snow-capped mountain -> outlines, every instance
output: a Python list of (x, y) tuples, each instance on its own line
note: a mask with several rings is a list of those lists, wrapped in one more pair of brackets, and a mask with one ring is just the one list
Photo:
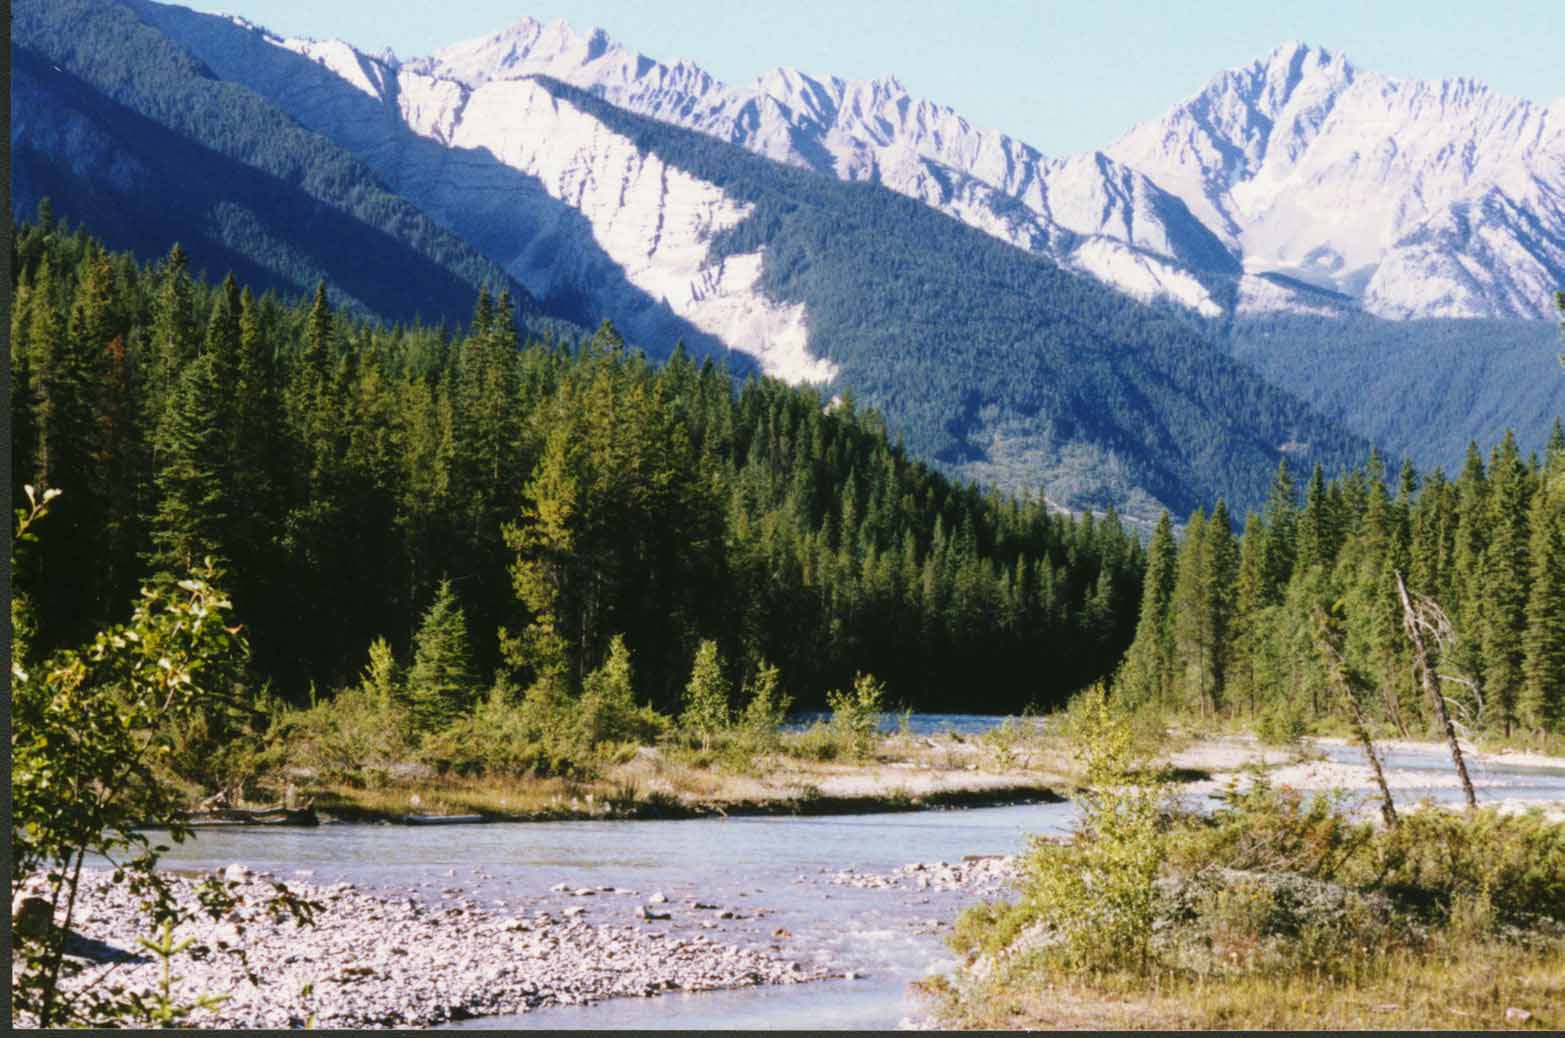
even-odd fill
[(450, 47), (410, 64), (423, 71), (471, 85), (544, 73), (630, 110), (719, 137), (773, 158), (851, 180), (872, 179), (1014, 244), (1050, 256), (1141, 298), (1168, 297), (1209, 315), (1218, 310), (1210, 276), (1243, 273), (1233, 300), (1241, 310), (1335, 311), (1344, 302), (1300, 290), (1302, 281), (1343, 295), (1386, 317), (1541, 316), (1565, 268), (1565, 100), (1548, 107), (1500, 96), (1469, 80), (1429, 83), (1362, 72), (1333, 52), (1292, 42), (1251, 65), (1221, 73), (1206, 89), (1159, 120), (1136, 127), (1104, 152), (1053, 159), (1003, 133), (977, 129), (951, 109), (911, 97), (896, 79), (851, 82), (780, 67), (742, 89), (729, 88), (689, 62), (660, 63), (611, 40), (600, 29), (579, 36), (565, 23), (524, 19), (499, 33)]
[(1139, 174), (1098, 152), (1056, 160), (1003, 133), (977, 129), (952, 109), (912, 97), (895, 78), (860, 81), (813, 77), (792, 68), (776, 68), (745, 88), (730, 88), (688, 61), (663, 64), (615, 42), (598, 28), (579, 36), (562, 20), (547, 23), (525, 18), (497, 34), (457, 44), (403, 67), (473, 87), (543, 74), (588, 91), (627, 110), (712, 135), (777, 160), (849, 180), (870, 180), (923, 202), (1003, 240), (1086, 271), (1140, 298), (1168, 297), (1210, 316), (1220, 311), (1210, 291), (1192, 271), (1237, 273), (1238, 267), (1219, 241), (1176, 199)]
[(1433, 83), (1360, 71), (1338, 53), (1290, 42), (1257, 62), (1219, 74), (1203, 91), (1157, 120), (1136, 126), (1107, 151), (1173, 193), (1243, 259), (1245, 271), (1280, 273), (1354, 296), (1372, 313), (1389, 317), (1541, 316), (1547, 313), (1549, 293), (1565, 281), (1565, 100), (1548, 107), (1499, 95), (1466, 78)]
[[(219, 74), (251, 84), (371, 162), (385, 150), (386, 117), (427, 141), (501, 155), (532, 147), (541, 169), (557, 159), (540, 133), (551, 130), (484, 103), (469, 107), (535, 75), (556, 78), (627, 110), (735, 143), (764, 156), (847, 180), (875, 181), (1021, 248), (1044, 255), (1141, 299), (1168, 298), (1204, 315), (1280, 310), (1328, 314), (1360, 308), (1385, 317), (1545, 317), (1550, 292), (1565, 280), (1565, 100), (1548, 107), (1502, 97), (1467, 79), (1430, 84), (1360, 72), (1339, 54), (1290, 43), (1261, 60), (1220, 74), (1203, 91), (1158, 120), (1137, 126), (1105, 151), (1054, 159), (999, 131), (978, 129), (950, 108), (912, 97), (895, 78), (853, 82), (779, 67), (742, 88), (726, 85), (689, 61), (659, 62), (613, 40), (599, 28), (578, 34), (565, 22), (524, 18), (502, 31), (400, 63), (392, 54), (368, 55), (343, 42), (284, 39), (256, 30), (266, 44), (306, 57), (384, 107), (382, 116), (351, 122), (319, 106), (327, 85), (269, 82), (264, 68), (224, 63)], [(626, 276), (682, 316), (711, 290), (736, 300), (738, 274), (680, 269), (676, 287), (631, 265)], [(211, 62), (199, 24), (142, 2), (137, 9)], [(382, 174), (424, 206), (419, 182), (383, 155)], [(716, 336), (756, 302), (724, 304), (724, 318), (690, 318)], [(466, 202), (433, 206), (460, 231)], [(528, 284), (549, 291), (538, 279), (583, 276), (536, 270)], [(592, 158), (577, 151), (565, 165), (582, 170)], [(768, 313), (760, 326), (803, 324)]]

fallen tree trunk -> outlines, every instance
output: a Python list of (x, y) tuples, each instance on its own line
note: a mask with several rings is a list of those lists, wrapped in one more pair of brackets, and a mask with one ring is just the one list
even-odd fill
[(1422, 635), (1422, 630), (1428, 630), (1440, 643), (1443, 631), (1450, 629), (1449, 621), (1435, 603), (1426, 599), (1420, 603), (1421, 608), (1415, 608), (1400, 572), (1397, 572), (1397, 585), (1404, 616), (1404, 626), (1413, 645), (1415, 657), (1415, 669), (1421, 676), (1424, 690), (1436, 714), (1437, 721), (1446, 738), (1451, 756), (1460, 779), (1469, 810), (1477, 807), (1476, 798), (1459, 743)]
[(1354, 693), (1346, 660), (1335, 641), (1334, 632), (1326, 613), (1317, 605), (1315, 612), (1322, 647), (1327, 657), (1328, 670), (1342, 697), (1350, 708), (1354, 733), (1370, 765), (1382, 798), (1381, 811), (1387, 828), (1396, 828), (1398, 819), (1393, 800), (1381, 763), (1365, 723), (1361, 707)]

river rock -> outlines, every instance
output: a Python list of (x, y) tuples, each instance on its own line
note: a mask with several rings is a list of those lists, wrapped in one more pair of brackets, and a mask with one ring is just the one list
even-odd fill
[(24, 895), (13, 900), (12, 917), (12, 931), (18, 935), (35, 938), (42, 937), (52, 924), (53, 912), (51, 903), (40, 896)]
[[(200, 912), (193, 881), (171, 876), (171, 889), (189, 918), (176, 932), (207, 951), (203, 958), (181, 953), (174, 962), (174, 998), (188, 1004), (203, 992), (228, 996), (213, 1009), (196, 1011), (190, 1024), (205, 1028), (297, 1028), (312, 1020), (318, 1028), (426, 1027), (472, 1017), (521, 1013), (543, 1005), (584, 1004), (607, 998), (814, 980), (828, 975), (819, 965), (803, 970), (763, 948), (733, 946), (701, 937), (688, 939), (623, 925), (593, 925), (578, 916), (557, 922), (544, 915), (528, 922), (471, 905), (455, 914), (424, 912), (404, 894), (382, 896), (372, 891), (288, 884), (298, 895), (325, 902), (311, 928), (258, 912), (242, 926), (210, 919)], [(78, 905), (80, 937), (128, 949), (146, 926), (139, 907), (122, 885), (109, 882), (107, 873), (85, 872)], [(123, 992), (154, 992), (161, 977), (161, 965), (149, 956), (144, 961), (90, 962), (65, 984), (71, 990), (105, 982), (108, 970)], [(640, 911), (667, 919), (669, 914), (638, 906)], [(260, 983), (247, 980), (247, 967)]]

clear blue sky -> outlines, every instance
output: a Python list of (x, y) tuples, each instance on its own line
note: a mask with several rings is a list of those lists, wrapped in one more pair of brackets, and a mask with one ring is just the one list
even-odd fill
[(282, 34), (342, 38), (368, 52), (390, 45), (402, 58), (425, 54), (447, 44), (493, 32), (526, 15), (545, 20), (564, 16), (579, 32), (595, 24), (626, 45), (658, 60), (690, 59), (729, 84), (742, 85), (777, 64), (857, 79), (895, 74), (912, 94), (952, 106), (980, 127), (1002, 129), (1055, 156), (1105, 145), (1136, 122), (1153, 117), (1201, 87), (1215, 72), (1259, 58), (1287, 39), (1298, 39), (1343, 52), (1361, 68), (1409, 78), (1477, 78), (1505, 94), (1549, 102), (1565, 96), (1565, 5), (1558, 0), (1225, 0), (975, 0), (964, 5), (928, 0), (792, 0), (746, 4), (733, 0), (449, 0), (443, 3), (366, 0), (196, 0), (196, 9), (239, 14)]

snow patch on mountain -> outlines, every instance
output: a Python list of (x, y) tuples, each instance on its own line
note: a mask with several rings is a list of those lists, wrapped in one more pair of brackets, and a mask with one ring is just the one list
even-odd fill
[(1118, 243), (1097, 239), (1084, 243), (1072, 252), (1073, 266), (1101, 280), (1118, 286), (1129, 294), (1146, 301), (1161, 298), (1168, 298), (1192, 309), (1205, 317), (1219, 317), (1223, 310), (1194, 276), (1154, 257), (1127, 249)]
[[(488, 82), (474, 90), (443, 141), (456, 153), (484, 151), (538, 184), (550, 197), (568, 206), (543, 233), (516, 236), (522, 247), (504, 260), (509, 271), (541, 299), (588, 279), (591, 271), (573, 268), (566, 251), (553, 247), (582, 217), (595, 244), (638, 290), (730, 346), (754, 356), (766, 372), (793, 381), (828, 382), (837, 375), (835, 365), (810, 355), (803, 304), (783, 306), (766, 299), (760, 288), (762, 253), (734, 256), (714, 264), (707, 259), (712, 238), (748, 217), (752, 207), (732, 201), (720, 188), (670, 166), (530, 80)], [(446, 214), (472, 204), (458, 176), (431, 185)], [(413, 131), (433, 137), (446, 112), (406, 106), (401, 111)], [(419, 72), (403, 71), (401, 98), (427, 94), (430, 89)]]
[[(1334, 308), (1337, 298), (1313, 296), (1307, 285), (1337, 293), (1382, 316), (1548, 316), (1551, 289), (1565, 282), (1559, 242), (1565, 237), (1565, 98), (1546, 106), (1500, 96), (1473, 80), (1413, 81), (1361, 71), (1339, 53), (1292, 41), (1259, 60), (1224, 72), (1164, 116), (1136, 126), (1105, 151), (1056, 159), (998, 131), (979, 129), (947, 106), (912, 97), (894, 77), (855, 81), (779, 67), (736, 89), (688, 61), (660, 62), (618, 43), (599, 28), (577, 34), (566, 21), (524, 18), (503, 30), (406, 61), (361, 54), (343, 42), (269, 39), (327, 69), (367, 98), (381, 98), (395, 117), (405, 112), (432, 141), (453, 141), (469, 97), (494, 85), (544, 74), (628, 110), (734, 143), (767, 157), (843, 179), (875, 181), (1002, 240), (1082, 271), (1143, 299), (1170, 299), (1204, 314), (1221, 305), (1209, 287), (1229, 280), (1240, 310)], [(332, 135), (362, 156), (399, 151), (376, 116), (348, 122), (316, 108), (337, 104), (306, 76), (298, 83), (268, 83), (268, 96), (282, 96), (307, 126), (331, 125)], [(127, 0), (153, 20), (174, 8)]]

